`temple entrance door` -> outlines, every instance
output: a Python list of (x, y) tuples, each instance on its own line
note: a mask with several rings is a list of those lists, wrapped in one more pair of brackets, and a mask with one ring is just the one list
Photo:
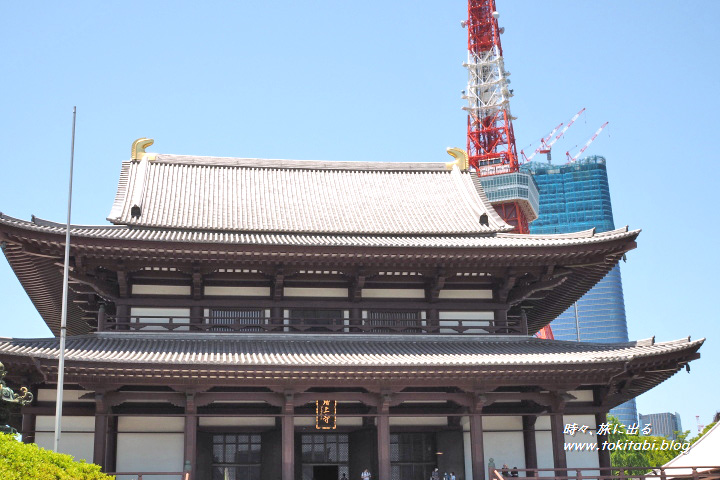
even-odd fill
[(302, 433), (301, 438), (301, 448), (302, 480), (340, 480), (349, 478), (349, 435), (345, 433)]
[(313, 471), (313, 480), (339, 480), (339, 466), (335, 465), (315, 465), (312, 467)]

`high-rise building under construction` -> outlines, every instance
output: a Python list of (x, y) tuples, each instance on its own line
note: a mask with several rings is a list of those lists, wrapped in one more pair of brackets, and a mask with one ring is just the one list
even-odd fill
[[(560, 165), (534, 161), (524, 164), (522, 169), (533, 174), (539, 193), (539, 217), (530, 224), (530, 233), (546, 234), (570, 233), (595, 228), (597, 232), (613, 230), (614, 225), (605, 158), (598, 156), (590, 156), (575, 162)], [(617, 265), (610, 273), (577, 302), (550, 324), (555, 340), (563, 340), (602, 343), (627, 342), (628, 336), (620, 269)], [(622, 424), (631, 425), (637, 422), (637, 412), (634, 400), (614, 408), (610, 413), (618, 418)]]

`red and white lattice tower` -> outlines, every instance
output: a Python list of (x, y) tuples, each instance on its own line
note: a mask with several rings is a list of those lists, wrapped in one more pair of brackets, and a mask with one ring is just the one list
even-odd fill
[[(512, 93), (509, 89), (508, 73), (505, 69), (500, 38), (501, 31), (498, 25), (498, 14), (495, 7), (495, 0), (468, 0), (468, 20), (464, 24), (468, 30), (468, 60), (463, 65), (468, 69), (469, 77), (467, 90), (463, 97), (467, 99), (468, 105), (462, 108), (468, 112), (467, 129), (467, 153), (470, 167), (475, 169), (480, 177), (503, 175), (510, 175), (505, 183), (518, 181), (519, 163), (516, 148), (509, 103)], [(491, 202), (502, 218), (508, 223), (514, 226), (517, 233), (529, 233), (528, 223), (538, 216), (526, 198), (508, 198), (504, 197), (500, 200)]]

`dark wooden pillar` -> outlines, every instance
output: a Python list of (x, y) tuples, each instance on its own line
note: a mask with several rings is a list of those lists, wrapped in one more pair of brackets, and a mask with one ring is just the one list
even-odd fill
[(107, 471), (106, 459), (107, 455), (108, 425), (108, 406), (105, 394), (102, 392), (95, 392), (95, 415), (94, 440), (93, 463), (100, 465), (103, 471)]
[[(108, 423), (107, 432), (106, 451), (104, 463), (105, 469), (107, 471), (116, 471), (117, 447), (118, 425), (118, 416), (107, 416)], [(111, 414), (111, 408), (108, 408), (108, 414)]]
[(523, 431), (523, 438), (525, 462), (525, 468), (531, 470), (526, 473), (526, 476), (536, 477), (534, 469), (538, 468), (537, 461), (536, 435), (535, 426), (537, 417), (533, 415), (527, 415), (522, 417)]
[(389, 409), (390, 403), (390, 393), (382, 393), (378, 405), (376, 422), (377, 436), (377, 447), (378, 469), (377, 480), (391, 480), (390, 446)]
[[(204, 317), (204, 306), (193, 305), (190, 309), (190, 323), (196, 325), (203, 324), (205, 320)], [(193, 330), (199, 330), (191, 326), (190, 329)]]
[(105, 304), (101, 303), (99, 305), (97, 319), (97, 331), (102, 332), (106, 330), (106, 309)]
[(23, 443), (35, 443), (36, 414), (22, 412), (22, 422), (21, 429), (22, 439)]
[[(278, 302), (282, 300), (284, 295), (284, 276), (280, 270), (274, 276), (271, 286), (271, 298), (274, 302)], [(284, 312), (282, 307), (271, 307), (271, 324), (276, 325), (283, 325), (284, 321)], [(277, 331), (283, 331), (283, 327), (282, 326), (274, 328)]]
[(117, 322), (116, 330), (127, 330), (129, 329), (127, 325), (130, 321), (130, 307), (126, 304), (116, 304), (116, 324)]
[[(426, 318), (427, 325), (435, 328), (439, 327), (439, 310), (436, 308), (429, 308), (426, 313), (427, 317)], [(439, 333), (439, 328), (436, 330), (428, 330), (428, 333)]]
[(507, 324), (508, 323), (507, 316), (507, 310), (494, 310), (494, 320), (495, 326), (499, 329), (494, 332), (499, 334), (508, 333)]
[[(596, 435), (598, 447), (598, 455), (600, 471), (600, 475), (610, 475), (611, 460), (610, 451), (606, 449), (602, 449), (603, 443), (608, 441), (608, 437), (607, 433), (599, 434)], [(596, 427), (599, 429), (601, 424), (607, 424), (607, 412), (595, 414)]]
[(190, 473), (189, 480), (196, 479), (197, 437), (197, 411), (194, 393), (186, 393), (184, 441), (184, 471)]
[[(564, 407), (564, 402), (553, 402), (554, 404), (550, 418), (554, 468), (559, 469), (563, 469), (567, 468), (566, 454), (564, 447), (565, 438), (564, 433), (564, 419), (563, 415)], [(564, 476), (565, 472), (556, 472), (556, 475)]]
[(526, 311), (523, 308), (521, 311), (521, 333), (524, 335), (528, 335), (529, 333), (527, 317)]
[[(358, 327), (362, 326), (362, 308), (351, 308), (349, 312), (349, 325), (352, 327)], [(362, 330), (359, 328), (351, 328), (350, 330), (351, 332), (355, 331), (356, 332)]]
[(482, 410), (484, 401), (484, 397), (478, 395), (474, 395), (472, 400), (469, 417), (470, 431), (470, 448), (471, 454), (472, 476), (473, 480), (485, 480), (486, 476), (485, 467), (482, 418)]
[(483, 438), (482, 415), (472, 413), (469, 418), (470, 422), (471, 463), (472, 465), (472, 476), (473, 480), (485, 480), (485, 470), (484, 451)]
[(273, 329), (277, 331), (282, 331), (283, 327), (284, 319), (283, 320), (284, 313), (284, 309), (281, 307), (272, 307), (270, 310), (271, 313), (270, 324), (278, 326)]
[(281, 421), (282, 439), (282, 480), (293, 480), (295, 472), (294, 455), (295, 446), (294, 437), (294, 396), (291, 392), (286, 392)]

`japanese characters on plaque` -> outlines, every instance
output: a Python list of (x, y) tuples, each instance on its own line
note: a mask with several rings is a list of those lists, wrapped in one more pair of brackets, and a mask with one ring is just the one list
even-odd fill
[(316, 400), (316, 429), (323, 430), (336, 429), (337, 400)]

